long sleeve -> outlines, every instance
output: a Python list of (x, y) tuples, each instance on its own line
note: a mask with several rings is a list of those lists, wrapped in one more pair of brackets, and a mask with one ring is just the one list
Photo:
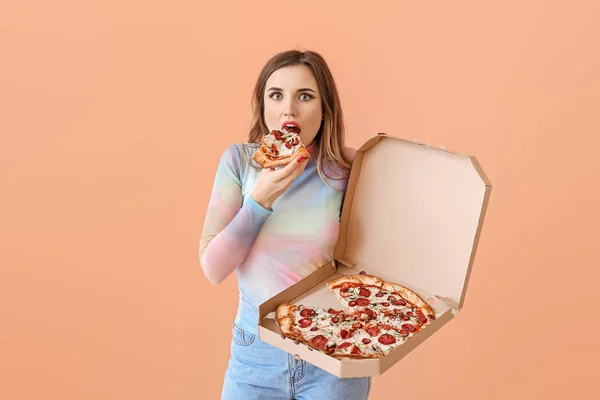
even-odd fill
[(206, 277), (213, 283), (218, 284), (227, 278), (242, 262), (251, 248), (263, 224), (272, 213), (272, 209), (268, 210), (260, 205), (249, 195), (244, 203), (242, 194), (241, 165), (238, 149), (232, 145), (222, 154), (217, 170), (200, 240), (199, 257), (201, 266)]

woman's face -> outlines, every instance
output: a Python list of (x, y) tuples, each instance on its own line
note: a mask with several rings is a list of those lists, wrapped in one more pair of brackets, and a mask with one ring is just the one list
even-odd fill
[(321, 97), (316, 80), (308, 66), (302, 65), (295, 65), (281, 68), (273, 73), (268, 79), (266, 83), (264, 98), (264, 119), (269, 131), (276, 129), (281, 130), (288, 122), (296, 122), (300, 128), (300, 136), (303, 143), (307, 146), (311, 143), (317, 134), (321, 124), (322, 114)]

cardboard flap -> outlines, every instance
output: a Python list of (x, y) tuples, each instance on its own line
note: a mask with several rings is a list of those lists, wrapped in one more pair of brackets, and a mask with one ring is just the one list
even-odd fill
[(398, 279), (398, 283), (405, 282), (451, 300), (461, 307), (491, 187), (475, 158), (389, 136), (380, 135), (370, 140), (357, 151), (344, 202), (339, 237), (334, 256), (354, 265), (359, 272), (361, 265)]

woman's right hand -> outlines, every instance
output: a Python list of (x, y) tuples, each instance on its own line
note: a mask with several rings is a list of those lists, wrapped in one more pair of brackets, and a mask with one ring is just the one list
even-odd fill
[(268, 168), (262, 170), (258, 179), (256, 185), (251, 194), (252, 198), (260, 205), (266, 209), (270, 209), (275, 200), (289, 188), (293, 182), (304, 170), (308, 162), (308, 158), (304, 159), (300, 156), (291, 161), (288, 165), (277, 170)]

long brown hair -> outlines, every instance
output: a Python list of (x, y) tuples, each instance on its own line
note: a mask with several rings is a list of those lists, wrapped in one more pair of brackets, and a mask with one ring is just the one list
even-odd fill
[[(260, 143), (263, 135), (269, 132), (264, 119), (264, 94), (267, 80), (273, 72), (283, 67), (295, 65), (304, 65), (310, 68), (317, 82), (321, 95), (324, 117), (318, 132), (314, 140), (315, 145), (310, 157), (316, 157), (317, 171), (324, 182), (330, 186), (324, 176), (330, 179), (339, 180), (348, 176), (352, 166), (352, 161), (345, 151), (345, 129), (341, 104), (333, 76), (325, 60), (319, 53), (312, 51), (289, 50), (274, 55), (265, 65), (259, 75), (252, 96), (252, 105), (253, 117), (248, 138), (249, 143)], [(332, 162), (338, 165), (342, 175), (337, 178), (333, 178), (326, 173), (323, 168), (326, 162)]]

